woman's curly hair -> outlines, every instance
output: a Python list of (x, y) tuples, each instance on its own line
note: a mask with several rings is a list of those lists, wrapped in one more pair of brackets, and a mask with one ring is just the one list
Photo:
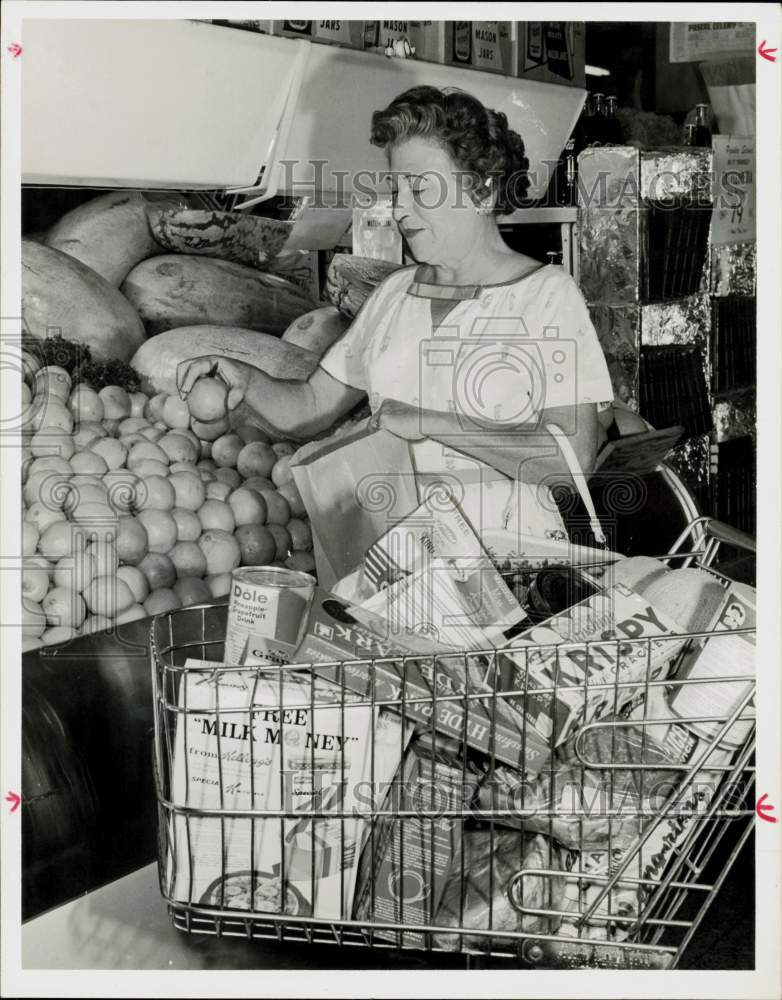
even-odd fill
[(439, 89), (431, 86), (417, 86), (406, 91), (394, 99), (387, 108), (373, 113), (371, 131), (371, 143), (382, 148), (387, 148), (407, 139), (417, 137), (437, 142), (447, 150), (457, 166), (472, 182), (471, 193), (474, 199), (481, 200), (492, 190), (496, 193), (494, 214), (505, 214), (523, 205), (529, 185), (529, 165), (521, 135), (509, 128), (506, 114), (485, 107), (478, 99), (456, 88)]

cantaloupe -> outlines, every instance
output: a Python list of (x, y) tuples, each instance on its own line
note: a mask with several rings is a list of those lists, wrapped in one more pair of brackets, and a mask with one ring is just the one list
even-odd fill
[(214, 211), (202, 209), (170, 209), (156, 214), (151, 226), (154, 238), (163, 249), (175, 253), (202, 255), (240, 263), (257, 268), (275, 258), (285, 244), (293, 225), (286, 221), (253, 216), (243, 212)]
[(376, 287), (390, 274), (399, 269), (401, 265), (385, 261), (344, 254), (336, 254), (333, 258), (327, 274), (327, 290), (330, 301), (343, 314), (351, 318), (355, 317), (364, 302)]
[(331, 345), (339, 339), (350, 325), (350, 320), (334, 306), (325, 306), (305, 314), (293, 321), (283, 335), (282, 340), (302, 347), (315, 353), (320, 357), (326, 352)]
[(273, 336), (256, 331), (237, 328), (203, 325), (195, 325), (168, 331), (150, 339), (135, 353), (130, 363), (142, 378), (142, 388), (149, 394), (164, 392), (170, 394), (177, 392), (176, 381), (177, 366), (186, 359), (210, 355), (227, 357), (246, 362), (277, 378), (295, 380), (306, 380), (317, 366), (319, 358), (317, 354)]
[(184, 204), (184, 199), (166, 195), (156, 199), (136, 191), (113, 191), (97, 197), (65, 214), (46, 234), (46, 245), (68, 254), (94, 270), (115, 287), (119, 287), (127, 275), (140, 261), (162, 252), (150, 229), (150, 221), (163, 211)]
[(201, 325), (232, 327), (281, 335), (292, 321), (312, 309), (316, 304), (297, 287), (277, 276), (269, 275), (244, 265), (218, 259), (180, 254), (167, 254), (143, 261), (131, 271), (120, 289), (138, 311), (149, 336), (186, 326)]
[(88, 345), (95, 359), (127, 361), (145, 340), (144, 327), (136, 311), (123, 295), (96, 272), (76, 259), (56, 249), (23, 238), (22, 243), (22, 316), (27, 331), (36, 338), (43, 339), (57, 331), (63, 338)]

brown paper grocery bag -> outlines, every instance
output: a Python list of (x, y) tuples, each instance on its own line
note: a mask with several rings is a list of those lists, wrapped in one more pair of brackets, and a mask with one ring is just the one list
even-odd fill
[(320, 586), (328, 590), (360, 564), (368, 547), (385, 533), (391, 525), (414, 510), (419, 504), (414, 469), (411, 461), (408, 442), (383, 429), (370, 429), (368, 418), (349, 432), (341, 431), (329, 438), (305, 445), (292, 456), (290, 468), (311, 522), (314, 556)]

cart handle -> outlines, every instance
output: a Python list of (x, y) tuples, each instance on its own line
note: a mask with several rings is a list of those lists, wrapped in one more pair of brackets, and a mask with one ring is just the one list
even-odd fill
[(754, 537), (733, 526), (704, 515), (695, 519), (685, 528), (673, 544), (665, 558), (685, 557), (685, 565), (690, 565), (695, 560), (695, 553), (680, 552), (685, 540), (698, 538), (698, 545), (705, 545), (701, 558), (700, 565), (709, 566), (715, 557), (720, 544), (723, 543), (756, 553), (756, 541)]
[(709, 536), (720, 542), (756, 553), (756, 539), (747, 533), (733, 526), (715, 519), (708, 518), (704, 525), (706, 531)]

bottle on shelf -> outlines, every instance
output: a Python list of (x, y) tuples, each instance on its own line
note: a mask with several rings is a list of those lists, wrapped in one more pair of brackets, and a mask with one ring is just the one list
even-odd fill
[(695, 134), (696, 126), (694, 122), (692, 123), (687, 123), (684, 127), (684, 138), (683, 143), (685, 147), (693, 147), (696, 145), (695, 138)]
[(592, 95), (588, 94), (580, 116), (566, 145), (561, 158), (558, 190), (562, 192), (562, 196), (557, 202), (571, 207), (578, 205), (577, 174), (577, 166), (578, 156), (584, 148), (591, 144), (593, 109)]
[(606, 118), (605, 95), (601, 93), (595, 93), (593, 96), (590, 137), (589, 146), (604, 145), (609, 141), (606, 126), (607, 122)]
[(616, 96), (611, 95), (606, 98), (605, 119), (605, 124), (606, 140), (608, 144), (615, 145), (623, 145), (623, 136), (621, 126), (616, 114), (617, 110), (617, 100)]
[(696, 114), (695, 121), (695, 138), (694, 145), (698, 147), (710, 147), (712, 143), (712, 134), (709, 125), (709, 104), (697, 104), (695, 110)]

